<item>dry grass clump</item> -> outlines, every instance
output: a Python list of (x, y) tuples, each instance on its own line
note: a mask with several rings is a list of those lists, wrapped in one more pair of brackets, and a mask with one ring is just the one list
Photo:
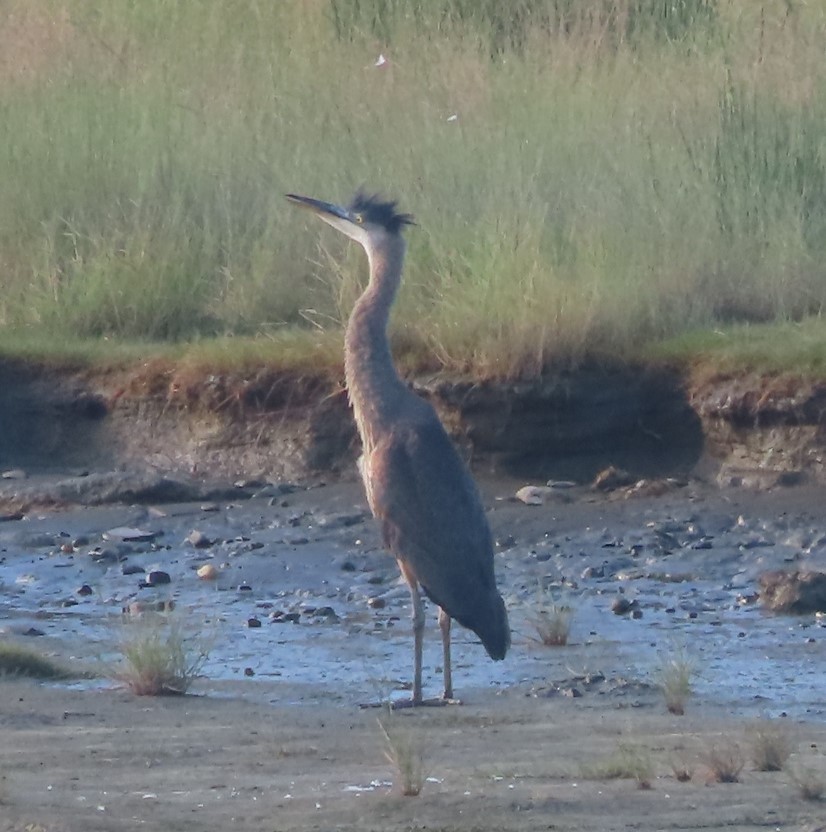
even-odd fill
[(700, 760), (708, 770), (710, 782), (725, 783), (739, 783), (739, 777), (745, 764), (745, 755), (740, 745), (732, 739), (723, 738), (717, 741), (712, 742), (700, 753)]
[(203, 641), (188, 638), (183, 625), (179, 619), (162, 615), (153, 615), (132, 621), (125, 625), (124, 636), (119, 646), (123, 657), (121, 663), (112, 674), (113, 678), (124, 684), (134, 693), (141, 696), (180, 695), (186, 693), (198, 675), (210, 652)]
[(427, 775), (425, 764), (423, 743), (413, 730), (402, 726), (400, 717), (395, 715), (388, 707), (387, 714), (377, 720), (383, 739), (385, 757), (395, 769), (399, 791), (405, 796), (419, 796), (424, 786)]
[(618, 743), (614, 752), (602, 760), (593, 764), (582, 766), (581, 771), (583, 777), (596, 780), (609, 779), (634, 779), (640, 789), (650, 789), (654, 771), (653, 761), (650, 752), (646, 749), (632, 743)]
[(69, 674), (67, 670), (50, 659), (35, 651), (10, 642), (0, 642), (0, 676), (21, 677), (35, 678), (44, 680), (66, 678)]
[(527, 615), (528, 622), (533, 626), (537, 635), (531, 639), (545, 646), (564, 646), (568, 643), (574, 611), (573, 605), (558, 603), (545, 592), (541, 592), (536, 605)]
[(776, 720), (763, 720), (750, 727), (749, 734), (751, 759), (757, 771), (781, 771), (785, 766), (793, 750), (793, 745), (788, 726)]
[(826, 792), (826, 778), (822, 772), (798, 762), (787, 767), (788, 774), (803, 799), (811, 801), (821, 800)]
[(695, 671), (695, 663), (683, 647), (676, 647), (667, 654), (662, 656), (661, 662), (655, 673), (656, 682), (663, 694), (668, 712), (677, 715), (684, 715), (686, 703), (692, 692), (691, 681)]

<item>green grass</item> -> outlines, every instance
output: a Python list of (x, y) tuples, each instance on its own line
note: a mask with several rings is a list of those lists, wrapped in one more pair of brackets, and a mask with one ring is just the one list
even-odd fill
[(0, 642), (0, 678), (5, 677), (17, 678), (22, 677), (44, 680), (50, 680), (67, 678), (69, 674), (67, 670), (56, 662), (34, 650), (9, 642)]
[[(682, 0), (522, 0), (513, 4), (459, 0), (283, 0), (279, 3), (183, 0), (10, 0), (0, 13), (0, 120), (0, 351), (38, 356), (66, 353), (93, 363), (100, 354), (195, 354), (244, 363), (272, 355), (275, 365), (327, 368), (335, 364), (342, 325), (364, 277), (362, 252), (284, 202), (286, 190), (343, 202), (361, 183), (402, 199), (401, 207), (418, 215), (392, 335), (406, 366), (521, 378), (587, 361), (690, 352), (722, 331), (749, 342), (757, 325), (789, 334), (818, 331), (826, 294), (826, 114), (826, 8), (819, 3)], [(791, 347), (782, 361), (816, 361)], [(373, 66), (380, 52), (390, 64)]]

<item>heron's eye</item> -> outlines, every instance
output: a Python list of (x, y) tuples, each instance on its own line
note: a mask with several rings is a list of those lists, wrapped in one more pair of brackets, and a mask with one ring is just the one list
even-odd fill
[(359, 213), (355, 214), (354, 219), (357, 224), (363, 224), (364, 220), (363, 214)]

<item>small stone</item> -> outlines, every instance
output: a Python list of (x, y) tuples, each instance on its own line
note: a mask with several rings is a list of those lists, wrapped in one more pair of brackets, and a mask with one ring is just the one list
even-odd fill
[(634, 483), (634, 479), (628, 472), (614, 466), (610, 466), (598, 473), (593, 482), (591, 488), (597, 491), (612, 491), (618, 488), (630, 485)]
[(255, 675), (255, 670), (251, 667), (245, 667), (243, 672), (246, 677), (251, 677)]
[(105, 540), (129, 542), (150, 542), (158, 536), (159, 533), (130, 527), (117, 527), (104, 532), (102, 536)]
[(631, 610), (631, 618), (637, 620), (643, 618), (643, 612), (640, 608), (636, 608)]
[(93, 591), (92, 587), (87, 584), (84, 584), (78, 588), (77, 593), (79, 596), (84, 597), (92, 595)]
[(631, 600), (623, 596), (616, 597), (611, 605), (611, 609), (616, 615), (621, 616), (639, 608), (639, 604), (637, 600)]
[(65, 543), (60, 546), (60, 551), (66, 554), (70, 554), (74, 552), (74, 546), (70, 543)]
[(210, 502), (208, 503), (204, 503), (200, 505), (200, 510), (203, 512), (216, 512), (220, 510), (220, 506), (214, 502)]
[(348, 560), (346, 560), (341, 563), (341, 570), (347, 572), (356, 572), (356, 565)]
[(260, 619), (252, 615), (247, 621), (247, 626), (250, 628), (259, 628), (263, 625)]
[(250, 592), (252, 591), (252, 587), (245, 583), (238, 586), (238, 591), (241, 592)]
[(208, 563), (198, 567), (196, 575), (203, 580), (213, 580), (217, 578), (219, 571), (214, 564)]
[(603, 578), (605, 575), (605, 570), (604, 566), (588, 566), (582, 571), (581, 576), (582, 579), (586, 579)]
[(116, 549), (109, 547), (99, 548), (89, 552), (89, 555), (91, 559), (98, 563), (117, 563), (120, 559), (119, 554)]
[(372, 597), (367, 600), (367, 604), (369, 608), (376, 609), (381, 609), (385, 608), (386, 604), (385, 599), (380, 597)]
[(212, 545), (215, 541), (199, 530), (192, 530), (186, 538), (186, 542), (196, 548), (206, 548)]
[(519, 489), (515, 494), (515, 498), (527, 505), (536, 506), (543, 505), (547, 497), (553, 490), (546, 486), (536, 486), (526, 485)]
[(285, 622), (289, 622), (298, 623), (300, 619), (300, 613), (296, 612), (288, 612), (283, 615), (281, 620)]
[(72, 598), (68, 598), (61, 602), (61, 607), (65, 608), (77, 606), (80, 603), (76, 599)]
[(141, 566), (137, 564), (130, 564), (124, 563), (122, 567), (122, 575), (127, 576), (138, 574), (145, 574), (145, 569)]
[(35, 637), (40, 636), (44, 636), (45, 632), (34, 627), (30, 627), (20, 634), (26, 636), (30, 636)]
[(141, 588), (154, 587), (171, 583), (171, 577), (167, 572), (160, 570), (153, 570), (148, 573), (146, 580), (141, 582), (140, 586)]

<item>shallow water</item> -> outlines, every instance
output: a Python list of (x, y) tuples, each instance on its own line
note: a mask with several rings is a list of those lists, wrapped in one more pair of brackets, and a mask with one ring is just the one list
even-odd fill
[[(223, 680), (243, 681), (243, 696), (280, 701), (282, 684), (294, 702), (338, 701), (345, 705), (406, 697), (413, 664), (408, 597), (392, 560), (381, 551), (373, 522), (353, 520), (363, 508), (358, 488), (342, 487), (299, 493), (275, 507), (262, 498), (230, 506), (167, 505), (159, 515), (140, 507), (112, 507), (46, 515), (0, 524), (0, 628), (20, 635), (32, 628), (46, 635), (27, 642), (64, 656), (113, 663), (125, 626), (122, 610), (132, 604), (174, 600), (178, 616), (197, 643), (210, 647), (198, 691), (218, 691)], [(515, 645), (505, 662), (491, 662), (472, 634), (454, 627), (454, 685), (458, 696), (471, 700), (481, 688), (546, 695), (585, 674), (603, 673), (606, 683), (582, 696), (584, 706), (604, 695), (628, 704), (654, 680), (664, 656), (682, 648), (697, 667), (692, 708), (706, 702), (743, 716), (780, 715), (826, 720), (826, 633), (818, 617), (771, 617), (741, 598), (755, 591), (759, 571), (789, 564), (823, 566), (823, 533), (811, 515), (775, 511), (770, 500), (749, 516), (722, 512), (718, 503), (673, 499), (620, 507), (579, 505), (583, 520), (560, 530), (559, 509), (495, 504), (491, 517), (496, 537), (509, 539), (496, 556), (500, 586), (510, 610)], [(529, 617), (536, 609), (539, 585), (575, 609), (570, 644), (548, 649), (537, 644)], [(433, 608), (429, 607), (423, 672), (426, 696), (441, 693), (441, 646)], [(123, 575), (124, 564), (169, 572), (171, 584), (138, 590), (141, 574)], [(152, 543), (103, 539), (105, 531), (125, 525), (158, 534)], [(610, 606), (620, 592), (639, 603), (641, 619), (614, 615)], [(213, 546), (197, 550), (184, 539), (195, 528), (218, 540)], [(220, 569), (216, 582), (198, 580), (195, 569), (208, 561)], [(269, 620), (278, 611), (301, 614), (298, 623)], [(70, 553), (59, 548), (81, 535), (89, 539)], [(95, 563), (91, 552), (110, 548), (109, 561)], [(311, 610), (330, 606), (336, 617), (316, 616)], [(581, 577), (587, 566), (603, 570), (602, 577)], [(382, 598), (384, 608), (370, 608), (368, 598)], [(83, 583), (93, 589), (85, 598), (76, 593)], [(262, 626), (247, 626), (254, 616)]]

